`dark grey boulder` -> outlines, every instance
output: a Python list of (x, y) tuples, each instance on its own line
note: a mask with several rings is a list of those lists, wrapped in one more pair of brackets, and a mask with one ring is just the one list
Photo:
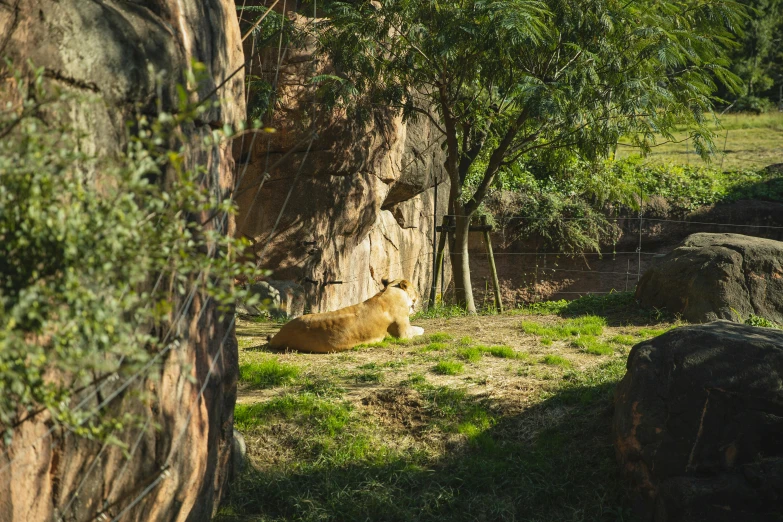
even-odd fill
[(637, 514), (642, 521), (675, 522), (783, 521), (783, 331), (717, 320), (709, 324), (679, 328), (632, 347), (627, 364), (627, 373), (617, 387), (613, 425), (613, 439), (622, 472), (635, 493)]
[(643, 276), (637, 286), (636, 295), (642, 306), (663, 308), (672, 313), (681, 314), (682, 318), (690, 322), (705, 322), (721, 319), (743, 322), (751, 313), (779, 323), (783, 323), (783, 242), (737, 234), (722, 234), (698, 233), (690, 236), (671, 252), (660, 258)]

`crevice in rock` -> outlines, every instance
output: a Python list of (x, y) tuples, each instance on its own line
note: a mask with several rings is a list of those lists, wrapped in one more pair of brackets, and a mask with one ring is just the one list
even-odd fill
[(694, 442), (690, 452), (688, 462), (685, 469), (685, 472), (691, 471), (693, 468), (693, 463), (695, 456), (697, 447), (701, 439), (703, 433), (703, 429), (704, 421), (709, 404), (710, 394), (710, 389), (705, 389), (707, 395), (705, 401), (701, 414), (699, 425)]
[(44, 76), (51, 79), (64, 83), (72, 87), (82, 90), (86, 90), (97, 93), (101, 91), (100, 90), (95, 82), (88, 82), (65, 76), (62, 72), (47, 68), (44, 72)]

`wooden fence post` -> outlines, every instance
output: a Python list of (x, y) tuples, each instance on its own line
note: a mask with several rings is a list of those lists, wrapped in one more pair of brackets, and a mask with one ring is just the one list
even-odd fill
[(446, 229), (447, 229), (449, 222), (449, 217), (444, 215), (437, 248), (437, 256), (435, 260), (435, 271), (433, 277), (433, 281), (430, 294), (429, 305), (430, 307), (435, 306), (436, 302), (437, 284), (438, 279), (442, 277), (445, 246), (448, 233)]
[(487, 220), (486, 216), (481, 216), (481, 224), (484, 228), (483, 232), (489, 261), (495, 296), (495, 305), (498, 313), (503, 313), (503, 306), (500, 291), (499, 281), (494, 257), (491, 240), (490, 232), (487, 226)]

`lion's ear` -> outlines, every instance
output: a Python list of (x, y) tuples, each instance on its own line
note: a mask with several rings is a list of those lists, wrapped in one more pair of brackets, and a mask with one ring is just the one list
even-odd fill
[(389, 280), (385, 278), (382, 279), (382, 284), (385, 289), (388, 286), (389, 282)]
[(409, 282), (406, 280), (401, 280), (398, 286), (403, 290), (407, 290), (409, 286)]

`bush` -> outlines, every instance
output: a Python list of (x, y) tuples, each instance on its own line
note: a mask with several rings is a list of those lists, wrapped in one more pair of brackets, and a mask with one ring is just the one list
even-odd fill
[(738, 98), (734, 103), (731, 109), (732, 112), (747, 112), (755, 114), (763, 114), (774, 110), (775, 106), (773, 102), (766, 98), (762, 98), (750, 95), (749, 95)]
[(227, 137), (216, 130), (199, 145), (185, 144), (184, 128), (210, 107), (189, 106), (185, 90), (176, 113), (162, 113), (152, 119), (141, 117), (134, 121), (125, 150), (114, 155), (99, 155), (83, 145), (82, 134), (72, 125), (70, 111), (85, 110), (101, 101), (77, 97), (45, 85), (42, 69), (25, 76), (8, 66), (0, 71), (0, 82), (5, 86), (0, 99), (13, 100), (0, 109), (0, 279), (0, 426), (8, 445), (15, 425), (46, 410), (55, 426), (61, 425), (80, 435), (109, 439), (112, 430), (121, 427), (120, 420), (102, 412), (100, 418), (92, 417), (100, 408), (79, 411), (72, 402), (81, 391), (118, 374), (120, 378), (149, 371), (155, 361), (178, 344), (181, 336), (175, 327), (197, 295), (203, 307), (210, 298), (226, 311), (237, 294), (232, 288), (233, 276), (256, 273), (251, 266), (237, 263), (247, 243), (227, 238), (225, 216), (235, 211), (232, 204), (207, 184), (204, 169), (189, 165), (194, 149), (202, 147), (207, 152)]

